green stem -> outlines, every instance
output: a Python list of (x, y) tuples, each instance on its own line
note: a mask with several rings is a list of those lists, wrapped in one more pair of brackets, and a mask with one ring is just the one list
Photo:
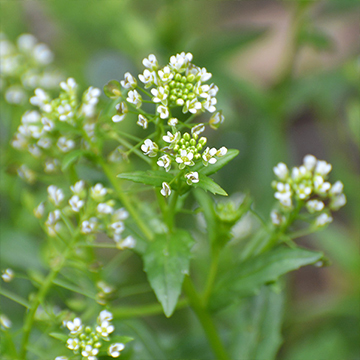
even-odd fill
[(184, 280), (183, 288), (189, 299), (190, 304), (197, 317), (201, 324), (211, 346), (218, 360), (231, 360), (225, 350), (212, 319), (207, 310), (203, 307), (202, 302), (198, 294), (195, 289), (193, 284), (190, 278), (187, 275)]
[(220, 253), (220, 249), (217, 250), (219, 251), (214, 251), (212, 252), (212, 256), (210, 268), (205, 288), (203, 295), (203, 301), (204, 307), (206, 307), (212, 291), (213, 286), (216, 276), (218, 268)]
[(8, 289), (0, 288), (0, 295), (1, 295), (27, 308), (30, 308), (30, 305), (27, 300), (24, 299), (18, 295), (7, 290)]
[(23, 330), (23, 337), (21, 345), (20, 354), (20, 360), (26, 360), (27, 347), (30, 335), (31, 330), (35, 319), (35, 315), (37, 310), (39, 306), (43, 301), (57, 275), (65, 263), (66, 260), (72, 250), (72, 248), (78, 237), (74, 236), (71, 242), (67, 247), (60, 258), (58, 262), (51, 271), (45, 279), (40, 288), (36, 296), (32, 302), (30, 309), (26, 316), (24, 325)]

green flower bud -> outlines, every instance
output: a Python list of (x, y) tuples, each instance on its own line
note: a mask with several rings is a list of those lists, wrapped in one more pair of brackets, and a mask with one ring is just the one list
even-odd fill
[(179, 141), (181, 145), (184, 145), (185, 143), (185, 139), (183, 138)]
[(188, 83), (187, 82), (186, 87), (188, 90), (192, 90), (194, 86), (192, 85), (194, 84)]
[(183, 90), (183, 94), (188, 94), (189, 92), (190, 91), (186, 88)]
[(180, 82), (182, 78), (181, 74), (177, 73), (174, 78), (175, 80), (179, 82), (179, 80)]
[(196, 140), (195, 139), (191, 139), (190, 141), (190, 145), (195, 146), (196, 144)]
[(170, 95), (169, 100), (170, 98), (170, 100), (175, 102), (177, 100), (177, 96), (175, 95)]
[(201, 151), (203, 147), (203, 144), (202, 146), (199, 142), (199, 145), (198, 143), (196, 147), (198, 151)]
[(194, 133), (192, 135), (193, 139), (197, 140), (198, 138), (198, 134)]
[(169, 84), (170, 88), (174, 88), (176, 85), (176, 83), (173, 79)]
[(186, 139), (184, 140), (189, 141), (191, 138), (189, 133), (185, 132), (183, 135), (183, 139)]
[(186, 141), (185, 144), (186, 147), (189, 147), (190, 143), (189, 141)]
[(185, 84), (183, 83), (179, 83), (179, 87), (182, 89), (186, 88), (185, 87)]
[(188, 98), (191, 100), (192, 100), (197, 96), (193, 93), (189, 93), (191, 94), (188, 94)]
[(175, 145), (173, 149), (174, 149), (175, 152), (178, 152), (180, 148), (181, 147), (177, 144), (178, 145)]
[(196, 159), (197, 160), (201, 158), (201, 154), (197, 153), (194, 155), (195, 160)]
[(91, 327), (87, 326), (85, 329), (86, 334), (87, 333), (91, 333), (92, 331)]
[(188, 95), (185, 94), (181, 96), (182, 99), (186, 101), (188, 99)]
[(187, 78), (184, 76), (183, 75), (180, 81), (185, 84), (187, 82)]
[(207, 142), (207, 138), (206, 137), (202, 137), (199, 139), (199, 143), (204, 146)]
[[(195, 79), (195, 75), (193, 74), (189, 74), (187, 77), (187, 81), (189, 82), (193, 82)], [(191, 85), (190, 83), (189, 85)]]

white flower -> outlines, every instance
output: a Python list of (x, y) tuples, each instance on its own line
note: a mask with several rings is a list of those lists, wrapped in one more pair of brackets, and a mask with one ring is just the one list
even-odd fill
[(35, 178), (35, 173), (24, 164), (22, 165), (21, 165), (17, 171), (18, 175), (22, 178), (30, 183), (32, 183), (35, 181), (36, 177)]
[(42, 202), (34, 209), (34, 213), (35, 217), (40, 218), (42, 217), (44, 213), (45, 207), (43, 202)]
[(114, 210), (113, 211), (113, 207), (108, 204), (104, 203), (99, 203), (97, 206), (97, 210), (99, 214), (112, 214)]
[(50, 64), (53, 61), (54, 57), (53, 53), (51, 51), (48, 47), (47, 45), (40, 43), (35, 46), (33, 50), (33, 56), (36, 61), (41, 64), (44, 65)]
[(90, 360), (95, 360), (94, 356), (96, 356), (99, 352), (100, 351), (96, 348), (94, 348), (90, 345), (86, 345), (84, 349), (81, 353), (82, 356), (88, 358)]
[(342, 182), (340, 181), (336, 181), (332, 186), (330, 191), (329, 191), (331, 195), (338, 195), (342, 194), (344, 186)]
[(25, 92), (21, 87), (17, 86), (11, 86), (6, 90), (5, 97), (6, 101), (11, 104), (22, 104), (26, 100), (26, 96), (27, 97)]
[(277, 164), (278, 165), (274, 167), (273, 170), (275, 174), (279, 179), (283, 181), (287, 179), (289, 174), (289, 171), (287, 167), (284, 163), (281, 162)]
[(182, 113), (187, 113), (188, 111), (192, 113), (192, 114), (196, 114), (198, 111), (202, 109), (202, 104), (195, 98), (192, 100), (188, 100), (186, 101), (182, 111), (184, 112)]
[(111, 223), (109, 226), (109, 227), (113, 232), (115, 234), (121, 234), (125, 229), (124, 223), (120, 221), (116, 221), (118, 222)]
[(117, 115), (116, 113), (112, 118), (113, 123), (114, 122), (118, 122), (122, 121), (125, 117), (128, 111), (128, 110), (127, 106), (125, 102), (118, 103), (115, 107), (117, 111)]
[(68, 349), (73, 350), (78, 350), (80, 346), (79, 339), (76, 338), (72, 339), (74, 338), (69, 338), (67, 341), (67, 345)]
[(151, 92), (154, 97), (153, 97), (152, 101), (156, 103), (161, 103), (166, 106), (167, 104), (167, 100), (166, 100), (170, 92), (163, 87), (161, 85), (160, 87), (151, 89)]
[(151, 54), (147, 57), (149, 58), (144, 58), (142, 62), (145, 67), (152, 70), (156, 70), (158, 66), (158, 62), (156, 56), (153, 54)]
[(86, 220), (81, 223), (81, 233), (85, 234), (89, 234), (93, 233), (96, 229), (98, 221), (97, 218), (93, 217), (92, 219)]
[(190, 53), (188, 53), (182, 52), (182, 53), (174, 55), (170, 57), (170, 64), (172, 68), (173, 68), (179, 72), (183, 72), (187, 68), (193, 57), (194, 56)]
[(309, 212), (312, 213), (316, 212), (317, 211), (321, 211), (323, 210), (325, 205), (324, 204), (322, 201), (316, 200), (309, 200), (308, 202), (307, 200), (306, 206)]
[(76, 318), (72, 321), (68, 321), (66, 324), (66, 327), (70, 330), (70, 334), (75, 335), (79, 334), (82, 331), (83, 327), (82, 322), (80, 318)]
[(323, 195), (324, 194), (331, 188), (331, 184), (329, 182), (325, 182), (323, 177), (319, 175), (318, 175), (314, 177), (314, 188), (315, 192), (317, 192)]
[(163, 69), (158, 71), (159, 78), (160, 78), (163, 83), (166, 83), (173, 79), (174, 75), (174, 74), (171, 70), (169, 66), (165, 66)]
[(212, 76), (212, 74), (207, 72), (207, 70), (204, 66), (198, 73), (197, 76), (200, 76), (200, 80), (201, 82), (205, 82), (209, 80)]
[(36, 37), (31, 34), (21, 34), (17, 39), (17, 44), (18, 48), (22, 51), (27, 52), (31, 51), (34, 47), (36, 45), (37, 41)]
[(278, 211), (274, 210), (272, 210), (270, 214), (271, 222), (272, 220), (273, 225), (278, 226), (284, 221), (284, 217), (280, 215), (280, 213)]
[(290, 207), (292, 206), (292, 202), (291, 198), (292, 194), (291, 190), (290, 185), (286, 183), (286, 184), (279, 182), (276, 186), (277, 190), (278, 190), (274, 195), (275, 198), (278, 199), (281, 204), (286, 207)]
[(173, 126), (175, 127), (178, 123), (178, 119), (176, 118), (170, 118), (167, 123), (169, 126)]
[(209, 162), (211, 164), (215, 164), (217, 161), (217, 159), (213, 157), (216, 155), (217, 151), (217, 149), (215, 148), (211, 148), (211, 150), (208, 146), (203, 153), (202, 156), (203, 160), (203, 164), (206, 166), (208, 166)]
[(60, 150), (60, 151), (64, 152), (68, 152), (69, 151), (75, 147), (75, 142), (72, 140), (65, 137), (61, 137), (58, 139), (57, 146)]
[(120, 208), (115, 211), (112, 217), (112, 220), (115, 221), (121, 221), (125, 220), (129, 217), (129, 213), (124, 209), (126, 208)]
[(48, 214), (48, 217), (46, 223), (48, 225), (52, 225), (56, 223), (60, 218), (61, 212), (57, 209)]
[(226, 155), (228, 151), (228, 149), (227, 148), (223, 146), (224, 147), (221, 147), (218, 151), (217, 149), (216, 156), (221, 157)]
[(158, 166), (166, 168), (165, 169), (167, 173), (171, 168), (171, 159), (168, 155), (164, 155), (160, 157), (157, 162)]
[(108, 351), (108, 353), (111, 357), (116, 358), (120, 356), (120, 353), (123, 349), (124, 351), (125, 345), (122, 343), (115, 343), (111, 345), (110, 344)]
[(1, 279), (2, 277), (3, 281), (7, 282), (11, 282), (12, 281), (14, 277), (14, 273), (12, 269), (8, 268), (6, 269), (2, 272)]
[(137, 124), (142, 127), (144, 128), (142, 129), (147, 129), (148, 125), (148, 119), (144, 116), (141, 114), (140, 115), (139, 113), (138, 118)]
[(168, 183), (164, 182), (162, 184), (162, 189), (160, 191), (161, 195), (164, 195), (162, 196), (167, 197), (171, 195), (171, 189)]
[(145, 84), (145, 88), (147, 88), (151, 86), (153, 84), (157, 85), (157, 79), (156, 74), (154, 71), (150, 71), (147, 69), (145, 69), (143, 73), (144, 74), (139, 74), (138, 76), (141, 82)]
[(135, 105), (137, 109), (141, 107), (142, 103), (142, 99), (140, 94), (135, 90), (131, 90), (128, 92), (128, 96), (126, 100), (130, 103), (134, 104)]
[(308, 171), (313, 171), (316, 165), (317, 161), (316, 157), (312, 155), (306, 155), (303, 160), (304, 165)]
[(73, 92), (76, 89), (77, 85), (74, 79), (72, 78), (68, 78), (66, 82), (62, 82), (60, 83), (60, 87), (65, 91), (69, 93)]
[(51, 173), (56, 171), (58, 167), (59, 164), (57, 159), (50, 159), (45, 162), (44, 171), (47, 173)]
[(305, 199), (311, 194), (312, 190), (313, 189), (309, 186), (306, 186), (306, 185), (302, 183), (298, 185), (296, 189), (296, 194), (298, 195), (299, 199)]
[(199, 181), (199, 176), (198, 172), (191, 172), (185, 175), (186, 180), (187, 179), (186, 181), (188, 185), (192, 185), (194, 183), (198, 183)]
[(96, 201), (101, 201), (107, 193), (107, 189), (100, 183), (98, 183), (93, 187), (91, 187), (90, 192), (90, 196)]
[(166, 106), (160, 105), (157, 108), (157, 112), (158, 112), (161, 119), (167, 119), (169, 116), (169, 110)]
[(49, 199), (55, 206), (59, 206), (61, 202), (62, 202), (64, 198), (64, 194), (62, 190), (58, 188), (54, 185), (50, 185), (47, 189)]
[(54, 359), (55, 360), (68, 360), (68, 357), (64, 356), (59, 356)]
[(144, 154), (149, 156), (150, 157), (154, 157), (157, 155), (158, 149), (158, 145), (151, 140), (150, 139), (147, 139), (143, 142), (145, 143), (141, 145), (141, 149), (144, 153)]
[(84, 205), (84, 201), (80, 199), (78, 195), (75, 195), (71, 197), (69, 201), (69, 204), (74, 212), (79, 212), (80, 210)]
[(186, 165), (190, 166), (193, 166), (194, 164), (193, 160), (192, 160), (194, 156), (193, 152), (188, 152), (184, 149), (183, 148), (180, 152), (180, 157), (179, 154), (176, 158), (176, 161), (179, 165), (179, 169), (184, 169)]
[(316, 226), (319, 227), (325, 226), (327, 224), (332, 222), (333, 218), (326, 213), (323, 213), (316, 218), (315, 223)]
[(191, 134), (194, 134), (199, 135), (203, 132), (205, 131), (205, 125), (203, 123), (199, 123), (201, 124), (196, 125), (191, 128)]
[(319, 160), (318, 159), (315, 170), (315, 174), (322, 175), (320, 176), (325, 176), (331, 171), (332, 167), (333, 166), (325, 161)]
[(40, 107), (42, 109), (43, 109), (45, 105), (49, 103), (50, 99), (49, 95), (42, 89), (40, 88), (38, 88), (34, 90), (35, 96), (31, 97), (30, 100), (29, 100), (32, 105)]
[(99, 324), (101, 324), (105, 321), (109, 322), (110, 321), (114, 318), (113, 317), (112, 313), (107, 310), (102, 310), (99, 315), (97, 319)]
[(135, 248), (136, 244), (136, 240), (130, 235), (126, 237), (127, 238), (116, 240), (118, 239), (113, 239), (115, 240), (117, 244), (116, 247), (121, 250), (128, 249), (130, 249)]
[(120, 82), (122, 86), (126, 89), (134, 89), (136, 87), (137, 83), (136, 79), (128, 72), (127, 71), (124, 75), (124, 80), (123, 80)]
[(46, 137), (43, 137), (38, 140), (37, 144), (44, 149), (48, 149), (50, 148), (52, 144), (52, 140), (51, 139)]
[(174, 133), (176, 134), (172, 134), (172, 133), (168, 131), (167, 133), (168, 134), (163, 136), (163, 140), (168, 143), (175, 145), (180, 139), (181, 137), (181, 133), (179, 132)]
[(295, 167), (292, 169), (292, 173), (291, 175), (292, 179), (296, 182), (300, 181), (308, 175), (308, 171), (306, 167), (302, 165), (299, 167)]
[(39, 158), (42, 154), (42, 153), (39, 147), (34, 144), (28, 146), (28, 150), (35, 158)]
[(48, 132), (52, 130), (55, 126), (53, 121), (45, 117), (44, 116), (41, 120), (41, 121), (43, 125), (43, 131)]
[(70, 186), (71, 192), (72, 190), (73, 194), (78, 195), (80, 196), (83, 191), (85, 186), (85, 182), (82, 180), (79, 181), (74, 184), (75, 185)]
[(345, 195), (341, 193), (342, 194), (336, 195), (332, 198), (330, 205), (330, 208), (333, 210), (337, 210), (346, 204), (347, 200)]
[[(98, 281), (100, 282), (97, 282), (96, 286), (105, 294), (109, 294), (113, 292), (114, 290), (114, 288), (103, 281)], [(104, 311), (106, 311), (105, 309)]]
[(5, 328), (11, 328), (12, 324), (12, 323), (8, 317), (3, 314), (0, 314), (0, 325)]
[(97, 325), (96, 330), (102, 337), (107, 338), (109, 334), (113, 332), (115, 328), (114, 327), (109, 321), (105, 320), (100, 323), (102, 324), (98, 326)]

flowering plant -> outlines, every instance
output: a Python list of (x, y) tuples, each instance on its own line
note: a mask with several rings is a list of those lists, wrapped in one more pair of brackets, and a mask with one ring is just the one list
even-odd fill
[[(210, 177), (219, 171), (238, 155), (238, 150), (208, 145), (207, 132), (218, 129), (224, 121), (224, 115), (217, 108), (218, 86), (209, 82), (212, 76), (205, 68), (194, 65), (192, 53), (182, 53), (171, 56), (168, 64), (162, 67), (153, 53), (143, 60), (144, 70), (137, 78), (126, 72), (122, 81), (112, 80), (104, 88), (104, 93), (111, 100), (106, 103), (101, 98), (101, 90), (91, 86), (84, 92), (80, 101), (77, 94), (78, 85), (72, 77), (60, 83), (60, 94), (54, 98), (43, 88), (37, 87), (29, 103), (37, 108), (25, 111), (11, 145), (25, 154), (18, 166), (18, 174), (28, 183), (47, 189), (47, 196), (34, 208), (34, 214), (48, 238), (44, 251), (48, 270), (47, 275), (19, 274), (10, 268), (4, 270), (2, 279), (8, 283), (18, 276), (29, 278), (37, 289), (27, 300), (5, 289), (2, 294), (27, 308), (19, 348), (9, 333), (7, 344), (3, 345), (4, 359), (30, 359), (31, 341), (37, 322), (45, 321), (53, 331), (49, 335), (63, 342), (64, 355), (55, 354), (55, 360), (118, 358), (122, 352), (135, 359), (137, 355), (124, 347), (131, 337), (115, 335), (113, 320), (162, 312), (170, 318), (177, 309), (192, 307), (203, 328), (213, 352), (218, 359), (231, 359), (215, 323), (216, 312), (256, 295), (278, 306), (280, 295), (271, 289), (274, 284), (281, 284), (281, 276), (302, 266), (313, 264), (322, 265), (326, 263), (323, 253), (299, 247), (294, 241), (297, 237), (322, 229), (332, 221), (331, 212), (340, 209), (346, 202), (341, 181), (331, 184), (327, 179), (331, 165), (310, 155), (305, 156), (303, 165), (290, 169), (282, 162), (273, 168), (277, 179), (272, 184), (277, 202), (268, 219), (264, 221), (254, 209), (250, 196), (230, 197), (228, 201), (219, 201), (211, 195), (227, 196), (226, 191)], [(122, 289), (108, 283), (109, 273), (102, 269), (107, 267), (98, 263), (97, 249), (109, 249), (124, 255), (129, 250), (142, 259), (148, 282), (161, 306), (135, 305), (124, 309), (116, 302)], [(102, 307), (94, 327), (83, 325), (83, 320), (75, 314), (77, 306), (64, 300), (61, 304), (66, 309), (55, 311), (49, 308), (56, 303), (49, 295), (54, 286), (71, 291)], [(232, 258), (232, 243), (236, 243), (236, 226), (251, 213), (260, 221), (260, 226), (248, 240), (241, 243), (239, 254)], [(192, 257), (198, 256), (197, 247), (206, 258), (205, 271), (194, 274), (190, 265)], [(123, 124), (132, 121), (141, 127), (145, 135), (139, 138), (123, 130)], [(136, 171), (126, 171), (135, 157), (142, 160), (146, 167), (136, 166)], [(86, 320), (94, 318), (94, 311), (79, 306)], [(2, 329), (8, 334), (9, 319), (2, 314)], [(189, 226), (183, 219), (184, 214), (190, 217), (194, 227)], [(58, 332), (61, 327), (70, 331), (68, 335)], [(193, 279), (198, 277), (203, 286), (195, 285)], [(96, 174), (95, 178), (87, 175), (89, 168)], [(118, 269), (119, 264), (115, 263), (111, 269)], [(226, 253), (228, 261), (221, 260)]]

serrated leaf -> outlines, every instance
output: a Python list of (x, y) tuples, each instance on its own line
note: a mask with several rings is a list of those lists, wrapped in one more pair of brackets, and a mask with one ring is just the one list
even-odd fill
[(154, 171), (150, 170), (148, 171), (139, 171), (128, 173), (123, 173), (116, 176), (119, 177), (119, 178), (129, 180), (137, 183), (141, 183), (146, 185), (150, 185), (154, 186), (161, 187), (163, 182), (170, 182), (173, 178), (174, 177), (170, 174), (162, 171)]
[(209, 191), (215, 195), (218, 194), (224, 196), (228, 196), (224, 189), (223, 189), (215, 182), (210, 178), (206, 176), (203, 174), (199, 174), (199, 182), (194, 184), (193, 186), (201, 188), (206, 191)]
[(171, 316), (176, 306), (181, 289), (185, 274), (189, 274), (189, 269), (191, 253), (191, 248), (194, 242), (190, 234), (183, 230), (178, 230), (173, 234), (163, 234), (157, 235), (156, 239), (149, 245), (143, 257), (144, 263), (144, 270), (147, 274), (150, 284), (163, 308), (164, 312), (167, 317)]
[(211, 304), (216, 307), (227, 305), (226, 301), (239, 299), (239, 298), (253, 295), (257, 293), (262, 285), (277, 281), (280, 276), (304, 266), (316, 263), (323, 260), (323, 253), (300, 248), (293, 248), (279, 247), (270, 251), (251, 258), (234, 266), (231, 270), (222, 276), (219, 280), (214, 290), (214, 294), (211, 300)]
[(52, 332), (53, 333), (48, 334), (52, 337), (61, 341), (65, 343), (67, 342), (68, 336), (62, 333)]
[(81, 157), (85, 155), (89, 155), (90, 154), (88, 151), (80, 149), (72, 151), (64, 156), (61, 167), (62, 171), (66, 170), (67, 169), (75, 162)]
[(205, 167), (201, 164), (197, 165), (194, 169), (195, 171), (198, 170), (198, 172), (207, 176), (215, 173), (218, 171), (233, 159), (239, 154), (239, 150), (235, 149), (228, 149), (227, 154), (219, 158), (215, 164), (210, 164), (206, 167)]
[(116, 99), (120, 97), (121, 97), (121, 87), (119, 81), (115, 80), (111, 80), (103, 88), (105, 95), (111, 99)]

